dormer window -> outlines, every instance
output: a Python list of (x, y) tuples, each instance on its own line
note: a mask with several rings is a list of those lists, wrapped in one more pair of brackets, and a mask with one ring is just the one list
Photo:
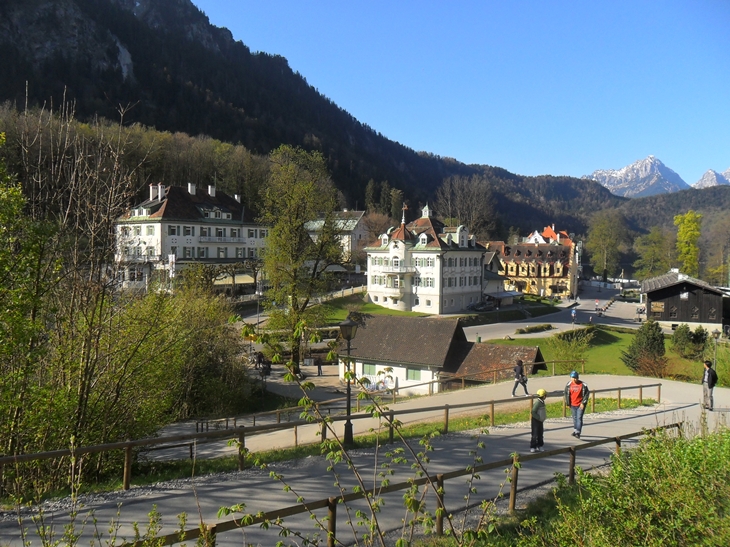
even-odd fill
[(422, 245), (426, 245), (428, 240), (426, 234), (422, 234), (420, 237), (420, 244)]
[(384, 247), (385, 246), (388, 244), (388, 239), (387, 235), (383, 235), (382, 238), (381, 243)]

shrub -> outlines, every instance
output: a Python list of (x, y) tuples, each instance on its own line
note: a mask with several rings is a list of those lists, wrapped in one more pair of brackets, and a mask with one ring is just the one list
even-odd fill
[(643, 370), (642, 367), (649, 363), (658, 363), (658, 359), (665, 356), (664, 336), (658, 323), (651, 318), (639, 328), (634, 338), (626, 351), (622, 352), (621, 360), (625, 363), (628, 368), (639, 374), (646, 374), (648, 375), (653, 366), (646, 367), (650, 370)]
[(518, 328), (515, 332), (517, 334), (525, 334), (530, 333), (541, 332), (554, 329), (551, 324), (541, 324), (539, 325), (530, 326), (522, 328)]

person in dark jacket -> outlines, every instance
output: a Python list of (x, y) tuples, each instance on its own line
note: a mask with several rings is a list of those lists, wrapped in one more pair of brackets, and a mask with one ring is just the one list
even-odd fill
[(703, 392), (703, 405), (705, 409), (712, 411), (714, 408), (714, 402), (713, 391), (718, 379), (717, 375), (714, 369), (712, 369), (712, 363), (708, 360), (704, 361), (705, 368), (702, 382)]
[(530, 452), (542, 452), (544, 444), (544, 423), (547, 416), (546, 411), (545, 400), (547, 393), (545, 389), (538, 389), (536, 393), (537, 397), (533, 405), (531, 413), (531, 429)]
[(571, 435), (579, 439), (581, 435), (583, 423), (583, 416), (589, 397), (589, 390), (587, 385), (579, 379), (579, 375), (577, 371), (572, 371), (570, 374), (571, 381), (565, 386), (564, 394), (566, 406), (570, 407), (573, 420), (574, 430)]
[(524, 368), (522, 360), (517, 360), (516, 365), (513, 370), (514, 372), (514, 384), (512, 392), (512, 397), (516, 397), (516, 390), (518, 385), (522, 385), (524, 392), (525, 396), (529, 395), (526, 385), (527, 385), (527, 378), (524, 373)]

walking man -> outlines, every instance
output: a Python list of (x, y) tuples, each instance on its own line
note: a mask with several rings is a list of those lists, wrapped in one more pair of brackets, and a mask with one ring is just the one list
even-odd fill
[(518, 385), (522, 385), (524, 392), (525, 396), (529, 395), (526, 385), (527, 385), (527, 379), (524, 373), (523, 360), (517, 360), (516, 365), (513, 370), (514, 372), (514, 384), (512, 392), (512, 397), (516, 397), (516, 390)]
[(711, 361), (707, 360), (703, 362), (705, 368), (702, 382), (703, 392), (703, 405), (705, 409), (712, 411), (714, 407), (713, 389), (717, 382), (718, 378), (714, 368), (713, 370)]
[(530, 451), (531, 453), (543, 451), (544, 441), (544, 422), (546, 419), (546, 411), (545, 400), (547, 393), (543, 388), (536, 390), (537, 398), (533, 405), (531, 413), (531, 430)]
[(584, 411), (588, 401), (589, 395), (589, 390), (587, 385), (583, 382), (579, 380), (579, 375), (577, 371), (570, 372), (570, 381), (565, 388), (564, 394), (566, 405), (570, 407), (573, 420), (574, 431), (571, 435), (579, 439), (582, 431)]

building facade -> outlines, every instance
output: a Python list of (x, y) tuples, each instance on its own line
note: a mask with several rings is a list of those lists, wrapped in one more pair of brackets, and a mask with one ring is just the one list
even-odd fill
[(232, 197), (223, 192), (217, 192), (214, 186), (209, 186), (207, 192), (189, 183), (187, 188), (156, 184), (150, 186), (149, 198), (133, 207), (118, 220), (116, 227), (116, 259), (120, 284), (124, 289), (145, 289), (153, 278), (167, 279), (174, 276), (177, 271), (193, 263), (212, 265), (230, 264), (259, 257), (268, 235), (267, 228), (257, 225), (248, 215), (240, 201), (240, 196)]
[[(346, 210), (335, 213), (335, 225), (342, 248), (342, 258), (343, 262), (357, 262), (358, 254), (364, 247), (367, 240), (367, 230), (364, 224), (363, 219), (365, 215), (365, 211), (351, 211)], [(305, 228), (312, 239), (316, 241), (319, 232), (322, 230), (323, 220), (314, 220), (306, 223)]]
[(365, 248), (367, 259), (367, 283), (368, 299), (375, 304), (394, 309), (435, 314), (457, 313), (482, 300), (483, 262), (485, 248), (470, 235), (466, 226), (447, 227), (440, 221), (432, 217), (429, 208), (424, 206), (421, 217), (406, 225), (404, 217), (400, 226), (381, 235), (379, 240)]
[(580, 267), (581, 244), (577, 243), (565, 232), (556, 232), (553, 226), (544, 229), (541, 233), (537, 231), (516, 244), (507, 244), (501, 241), (490, 242), (486, 244), (488, 250), (495, 252), (500, 265), (498, 273), (506, 277), (505, 290), (541, 296), (569, 297), (577, 295)]

